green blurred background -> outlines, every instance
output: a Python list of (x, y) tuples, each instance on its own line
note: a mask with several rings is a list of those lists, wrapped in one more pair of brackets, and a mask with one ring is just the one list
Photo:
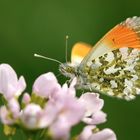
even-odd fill
[[(65, 63), (65, 36), (69, 34), (69, 49), (68, 47), (69, 59), (72, 45), (79, 41), (83, 41), (91, 44), (95, 44), (106, 32), (118, 23), (129, 17), (136, 16), (134, 15), (140, 16), (140, 0), (70, 0), (4, 0), (0, 0), (0, 63), (8, 63), (15, 69), (19, 76), (24, 75), (28, 86), (26, 91), (31, 92), (31, 88), (32, 84), (36, 77), (45, 72), (52, 71), (57, 75), (58, 73), (58, 64), (45, 60), (33, 57), (33, 54), (36, 53), (44, 55), (50, 57), (55, 58)], [(140, 97), (137, 97), (134, 101), (128, 102), (111, 98), (103, 95), (100, 96), (105, 100), (104, 110), (108, 115), (108, 121), (101, 127), (108, 127), (113, 129), (116, 133), (119, 140), (140, 140)], [(0, 140), (7, 140), (2, 131), (2, 127), (0, 124)], [(14, 139), (21, 139), (19, 132)], [(59, 77), (59, 81), (64, 82), (64, 78)]]

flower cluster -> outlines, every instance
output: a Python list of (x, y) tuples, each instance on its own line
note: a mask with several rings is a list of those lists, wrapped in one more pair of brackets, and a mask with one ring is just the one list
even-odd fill
[[(75, 88), (76, 82), (76, 77), (69, 85), (65, 83), (62, 87), (58, 82), (54, 74), (50, 72), (40, 75), (35, 81), (33, 85), (32, 93), (31, 94), (24, 92), (26, 87), (26, 83), (24, 77), (22, 76), (18, 79), (17, 75), (11, 66), (7, 64), (0, 64), (0, 89), (1, 99), (3, 104), (0, 108), (0, 119), (1, 123), (6, 127), (5, 131), (4, 131), (6, 135), (14, 135), (16, 128), (19, 128), (25, 132), (25, 135), (28, 131), (28, 137), (31, 137), (32, 132), (35, 131), (34, 135), (39, 134), (40, 139), (46, 138), (59, 140), (66, 140), (70, 139), (81, 140), (116, 140), (116, 136), (114, 132), (110, 129), (107, 128), (100, 131), (97, 127), (97, 125), (106, 121), (106, 114), (102, 110), (104, 104), (103, 100), (99, 98), (99, 94), (95, 93), (90, 93), (88, 92), (83, 94), (79, 97), (76, 96), (76, 92)], [(84, 129), (80, 133), (75, 136), (71, 136), (71, 132), (74, 126), (77, 126), (81, 121), (84, 125)]]

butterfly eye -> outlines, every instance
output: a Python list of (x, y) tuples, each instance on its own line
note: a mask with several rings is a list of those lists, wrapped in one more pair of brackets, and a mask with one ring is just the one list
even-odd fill
[(67, 71), (71, 72), (71, 70), (72, 70), (70, 66), (69, 68), (68, 66)]
[(67, 72), (72, 73), (74, 73), (74, 69), (71, 67), (67, 67)]

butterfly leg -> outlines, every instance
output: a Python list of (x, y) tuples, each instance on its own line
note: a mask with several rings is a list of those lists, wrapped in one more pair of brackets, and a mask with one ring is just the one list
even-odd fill
[(68, 81), (67, 79), (65, 83), (69, 85), (71, 83), (72, 79), (69, 79)]

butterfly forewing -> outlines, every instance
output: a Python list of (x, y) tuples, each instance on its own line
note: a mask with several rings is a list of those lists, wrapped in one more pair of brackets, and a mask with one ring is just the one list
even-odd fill
[(134, 18), (129, 18), (117, 25), (112, 29), (99, 41), (95, 45), (89, 53), (83, 60), (80, 65), (80, 69), (82, 69), (84, 65), (86, 65), (87, 62), (91, 61), (96, 58), (103, 55), (104, 54), (110, 51), (112, 51), (118, 48), (127, 47), (133, 48), (137, 48), (140, 49), (140, 17), (132, 17)]
[(92, 49), (82, 61), (79, 66), (79, 70), (82, 75), (81, 77), (84, 77), (82, 82), (81, 86), (85, 87), (84, 83), (85, 84), (92, 90), (92, 89), (96, 89), (109, 95), (129, 100), (134, 98), (136, 94), (140, 94), (140, 83), (139, 85), (140, 77), (140, 17), (132, 17), (134, 18), (129, 18), (125, 21), (121, 23), (116, 26), (103, 37)]

